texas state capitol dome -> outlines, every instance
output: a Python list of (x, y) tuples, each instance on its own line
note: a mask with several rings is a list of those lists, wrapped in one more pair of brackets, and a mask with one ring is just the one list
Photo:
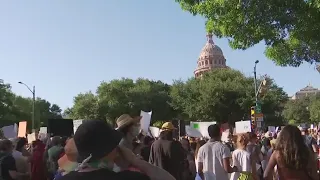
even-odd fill
[(220, 47), (214, 44), (212, 37), (213, 36), (210, 32), (208, 35), (207, 33), (207, 41), (201, 52), (197, 62), (197, 67), (194, 72), (195, 77), (197, 78), (202, 76), (203, 74), (204, 73), (213, 69), (220, 68), (227, 68), (226, 64), (226, 60)]

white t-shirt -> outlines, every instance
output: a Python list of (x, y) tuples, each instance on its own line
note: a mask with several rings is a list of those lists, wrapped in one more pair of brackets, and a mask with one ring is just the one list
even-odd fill
[(203, 164), (203, 171), (205, 180), (228, 180), (228, 173), (224, 170), (223, 165), (223, 159), (232, 157), (231, 156), (230, 149), (225, 145), (218, 141), (212, 142), (209, 141), (199, 149), (198, 154), (198, 162), (202, 162)]
[[(250, 157), (250, 153), (245, 150), (240, 149), (236, 149), (232, 154), (233, 165), (237, 167), (240, 172), (251, 172), (252, 170)], [(235, 172), (231, 174), (230, 180), (237, 180), (239, 178), (240, 174), (239, 172)]]

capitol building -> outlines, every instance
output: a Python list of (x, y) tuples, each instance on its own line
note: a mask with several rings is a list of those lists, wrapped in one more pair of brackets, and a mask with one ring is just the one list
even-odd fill
[(303, 88), (294, 94), (295, 95), (291, 97), (292, 100), (299, 99), (310, 96), (313, 96), (317, 94), (320, 94), (320, 89), (316, 88), (315, 88), (309, 84), (309, 85), (304, 88)]
[(220, 47), (218, 46), (214, 43), (212, 37), (214, 36), (210, 33), (208, 34), (207, 35), (207, 41), (201, 52), (197, 62), (197, 66), (194, 72), (195, 77), (197, 78), (201, 77), (204, 73), (213, 69), (220, 68), (228, 68), (228, 66), (226, 66), (226, 60)]

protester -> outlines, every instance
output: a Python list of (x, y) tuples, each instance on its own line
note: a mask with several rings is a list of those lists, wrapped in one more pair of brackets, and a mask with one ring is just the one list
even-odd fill
[(186, 159), (184, 161), (184, 167), (183, 176), (183, 180), (194, 180), (195, 176), (196, 176), (196, 172), (194, 159), (194, 155), (191, 151), (191, 148), (189, 140), (186, 138), (182, 138), (180, 141), (181, 144), (184, 150), (185, 155)]
[[(95, 180), (128, 180), (132, 179), (147, 180), (175, 180), (169, 173), (146, 162), (138, 158), (129, 149), (118, 145), (122, 138), (122, 134), (117, 131), (112, 129), (106, 122), (98, 120), (84, 121), (78, 128), (74, 136), (74, 140), (78, 153), (78, 159), (81, 163), (77, 169), (60, 178), (60, 180), (86, 180), (90, 179)], [(121, 158), (144, 173), (130, 171), (126, 170), (118, 173), (112, 171), (112, 168), (117, 158)]]
[(0, 141), (0, 158), (1, 178), (4, 180), (11, 180), (18, 179), (26, 177), (29, 177), (29, 173), (21, 173), (17, 171), (15, 160), (13, 156), (12, 157), (13, 146), (12, 142), (9, 140), (5, 139)]
[(145, 146), (141, 149), (141, 153), (140, 153), (143, 159), (148, 162), (149, 160), (151, 148), (151, 146), (154, 141), (154, 139), (152, 137), (148, 136), (147, 135), (144, 139), (143, 145)]
[(228, 180), (228, 173), (236, 172), (237, 171), (237, 167), (231, 167), (230, 165), (230, 161), (231, 155), (230, 150), (227, 146), (222, 143), (221, 144), (221, 139), (220, 128), (219, 126), (215, 124), (216, 125), (210, 125), (208, 128), (208, 133), (211, 138), (208, 142), (199, 149), (198, 154), (198, 173), (202, 180), (214, 180), (212, 179), (221, 180)]
[[(194, 153), (195, 157), (195, 161), (196, 171), (198, 170), (198, 152), (200, 148), (201, 147), (207, 142), (204, 140), (200, 140), (196, 143), (196, 147)], [(197, 172), (195, 180), (201, 180), (201, 177), (200, 177), (198, 172)]]
[(182, 174), (184, 170), (184, 165), (183, 163), (185, 159), (185, 154), (180, 142), (174, 140), (173, 138), (174, 130), (177, 130), (176, 129), (171, 122), (167, 122), (162, 125), (161, 130), (159, 137), (159, 139), (154, 142), (151, 147), (149, 162), (154, 165), (159, 167), (167, 171), (178, 180), (183, 180), (182, 178)]
[(56, 136), (51, 139), (51, 146), (48, 150), (48, 157), (47, 162), (48, 174), (48, 178), (52, 180), (54, 177), (58, 169), (58, 159), (59, 159), (61, 154), (64, 150), (64, 149), (61, 145), (61, 137)]
[(305, 126), (301, 128), (301, 133), (305, 143), (310, 150), (314, 153), (317, 154), (318, 150), (316, 140), (311, 136), (309, 134), (308, 128)]
[(259, 168), (256, 169), (259, 177), (262, 178), (263, 174), (262, 164), (263, 156), (261, 152), (261, 147), (259, 147), (258, 143), (258, 139), (256, 134), (252, 132), (251, 132), (247, 134), (249, 134), (249, 142), (246, 147), (246, 149), (251, 155), (256, 164), (258, 164)]
[[(26, 173), (30, 174), (29, 170), (30, 170), (29, 162), (29, 158), (31, 157), (27, 157), (23, 156), (21, 152), (16, 150), (17, 146), (18, 143), (20, 148), (21, 144), (21, 139), (25, 140), (23, 139), (25, 138), (14, 138), (9, 140), (12, 142), (13, 146), (14, 150), (13, 148), (12, 156), (14, 157), (16, 165), (17, 171), (17, 172), (22, 173)], [(30, 178), (26, 176), (25, 176), (23, 177), (18, 177), (18, 180), (26, 180)], [(20, 149), (19, 147), (18, 149)]]
[(287, 125), (281, 132), (278, 138), (278, 143), (277, 143), (273, 153), (271, 156), (266, 169), (264, 173), (264, 178), (267, 179), (272, 180), (272, 174), (274, 168), (277, 164), (279, 176), (279, 180), (306, 180), (308, 179), (313, 180), (317, 180), (318, 176), (316, 170), (316, 163), (311, 151), (309, 147), (306, 146), (304, 139), (299, 130), (296, 126)]
[(31, 174), (32, 180), (42, 180), (46, 178), (46, 173), (45, 175), (46, 169), (46, 165), (44, 161), (43, 162), (43, 158), (45, 150), (45, 145), (42, 141), (38, 140), (32, 142), (32, 149), (31, 168)]
[(140, 131), (140, 121), (142, 117), (141, 116), (134, 118), (133, 118), (127, 114), (123, 114), (116, 120), (117, 126), (117, 130), (121, 132), (124, 135), (121, 141), (120, 140), (120, 145), (124, 146), (131, 150), (135, 149), (134, 148), (133, 145), (133, 141), (138, 135)]
[(236, 180), (241, 179), (254, 180), (252, 179), (258, 180), (257, 174), (256, 171), (256, 164), (254, 160), (252, 155), (246, 150), (246, 147), (249, 141), (249, 136), (246, 132), (242, 134), (238, 134), (237, 137), (236, 145), (237, 149), (232, 153), (232, 158), (233, 166), (237, 167), (239, 172), (235, 172), (231, 174), (230, 180)]

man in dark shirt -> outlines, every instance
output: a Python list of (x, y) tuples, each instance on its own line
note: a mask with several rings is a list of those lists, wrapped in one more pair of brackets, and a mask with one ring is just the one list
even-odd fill
[(7, 180), (13, 180), (13, 179), (10, 175), (9, 171), (17, 171), (16, 166), (15, 160), (12, 156), (11, 154), (5, 153), (1, 153), (0, 156), (1, 173), (1, 175), (2, 179)]
[(167, 171), (178, 180), (182, 180), (182, 174), (184, 170), (184, 161), (186, 158), (184, 151), (180, 142), (174, 141), (173, 138), (173, 132), (175, 129), (172, 123), (168, 122), (163, 124), (162, 128), (162, 132), (161, 132), (158, 140), (157, 140), (152, 144), (150, 153), (149, 162), (150, 163), (163, 169)]

